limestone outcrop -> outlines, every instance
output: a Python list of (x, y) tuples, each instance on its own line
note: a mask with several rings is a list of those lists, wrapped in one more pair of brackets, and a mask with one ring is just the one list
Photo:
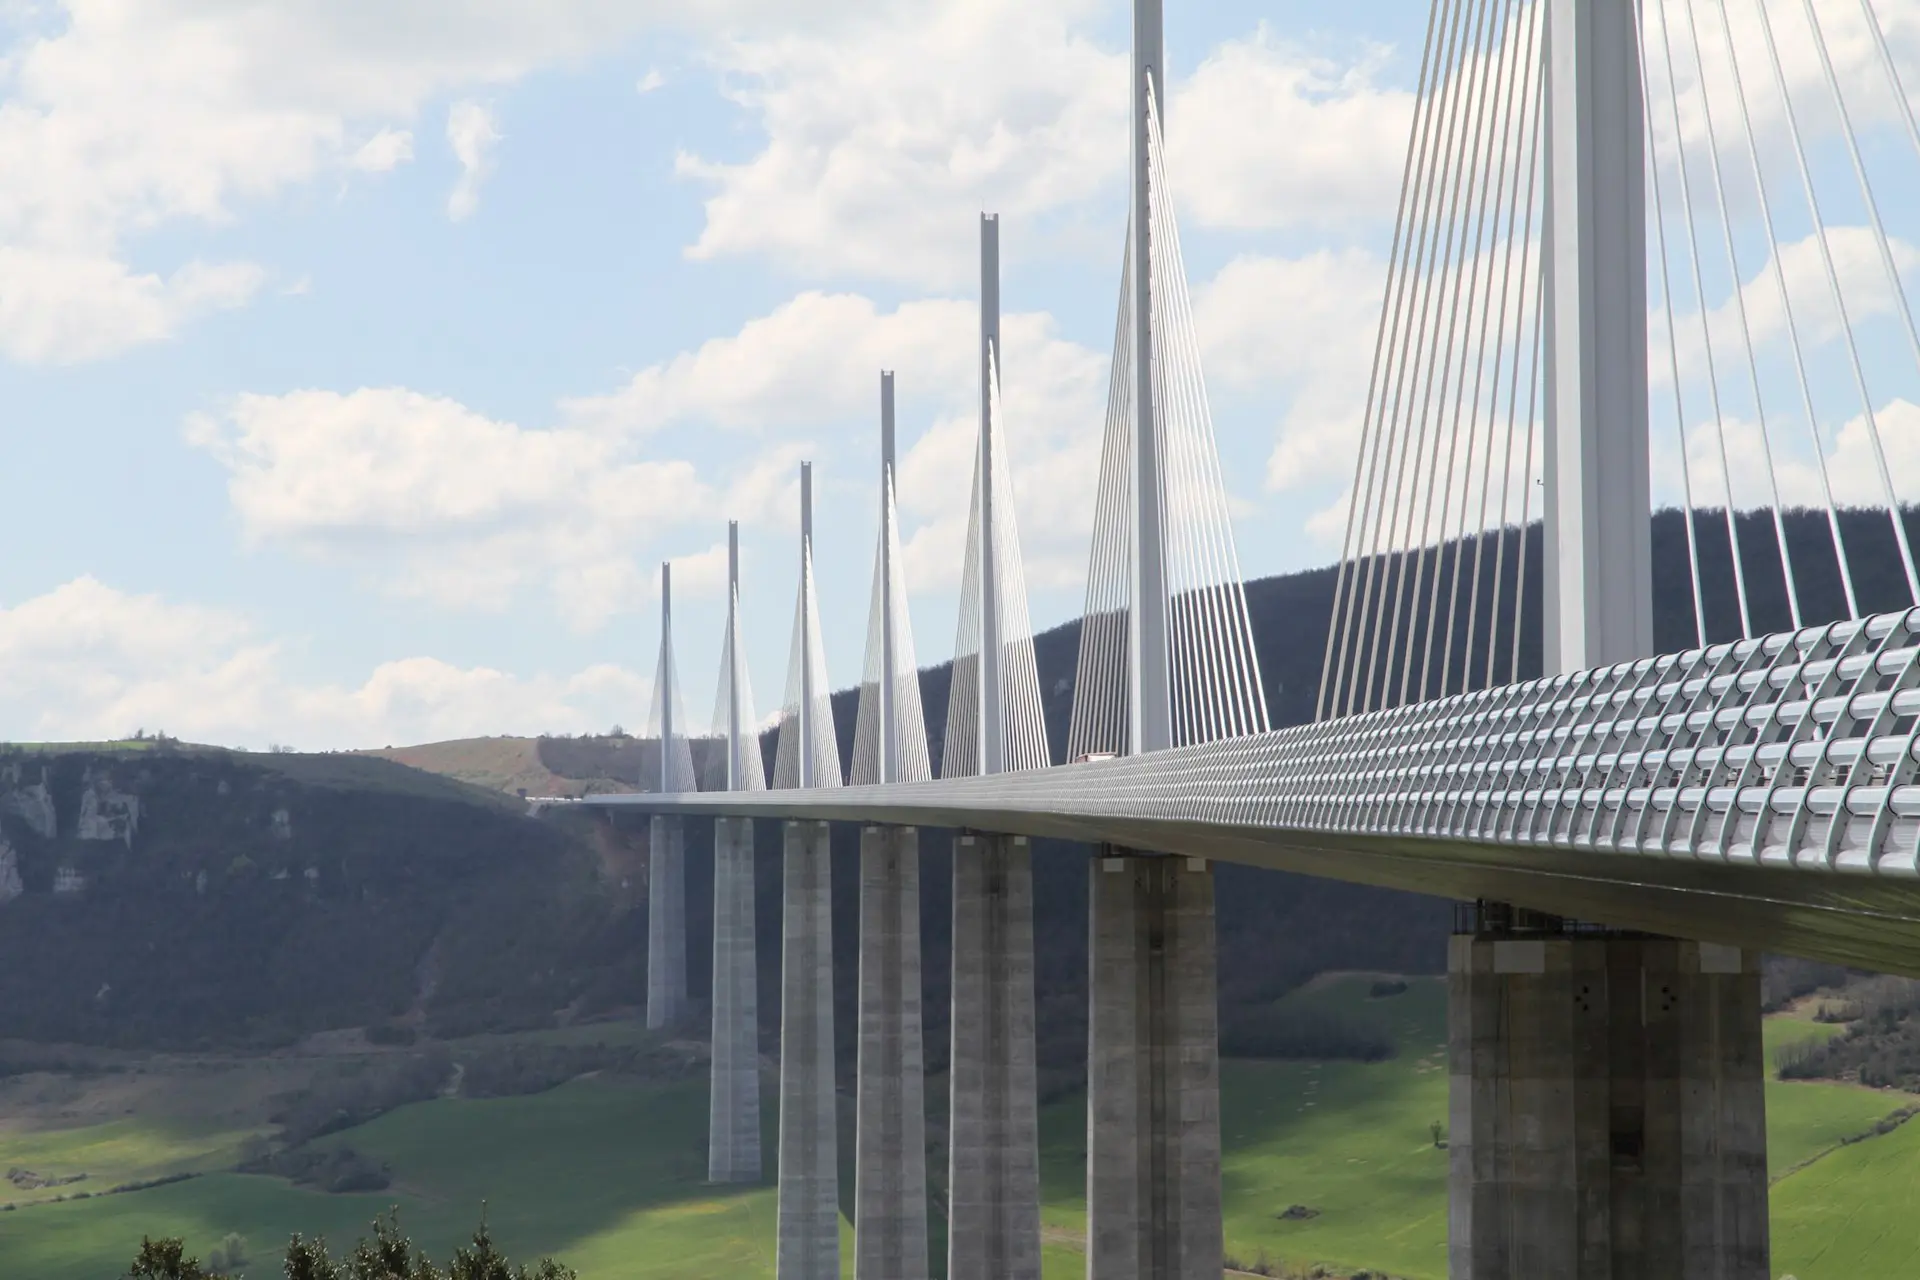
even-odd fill
[(138, 795), (121, 791), (105, 771), (97, 773), (91, 767), (84, 777), (75, 832), (77, 839), (95, 841), (121, 841), (130, 848), (139, 823), (140, 803)]

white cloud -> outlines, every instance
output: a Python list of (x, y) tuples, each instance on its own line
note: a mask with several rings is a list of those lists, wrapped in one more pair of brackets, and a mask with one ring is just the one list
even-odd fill
[(855, 294), (805, 292), (743, 326), (737, 334), (709, 340), (697, 348), (640, 371), (625, 387), (606, 395), (570, 399), (563, 404), (571, 422), (600, 430), (649, 431), (677, 421), (698, 420), (738, 430), (829, 423), (877, 403), (879, 368), (900, 369), (902, 397), (919, 395), (930, 382), (945, 392), (966, 377), (978, 331), (977, 304), (944, 298), (906, 302), (890, 313), (880, 311), (870, 299)]
[(1209, 375), (1221, 389), (1277, 398), (1283, 405), (1274, 424), (1275, 441), (1265, 480), (1270, 490), (1288, 490), (1348, 479), (1358, 443), (1385, 270), (1384, 263), (1367, 251), (1319, 251), (1296, 259), (1249, 255), (1234, 259), (1197, 292), (1196, 322)]
[(0, 350), (24, 362), (54, 364), (79, 362), (111, 355), (127, 347), (169, 338), (186, 322), (210, 312), (244, 305), (260, 287), (265, 273), (254, 264), (186, 262), (167, 276), (136, 272), (113, 255), (80, 250), (28, 249), (0, 243)]
[[(1902, 503), (1920, 502), (1920, 407), (1902, 398), (1877, 406), (1871, 428), (1865, 415), (1854, 415), (1832, 433), (1823, 433), (1825, 463), (1836, 506), (1886, 508), (1886, 487), (1878, 457), (1883, 452), (1896, 498)], [(1698, 422), (1687, 431), (1687, 477), (1696, 508), (1725, 507), (1730, 474), (1735, 509), (1771, 507), (1773, 490), (1766, 473), (1767, 452), (1757, 422), (1730, 417), (1724, 424), (1725, 468), (1722, 464), (1722, 433), (1710, 422)], [(1783, 506), (1824, 507), (1819, 464), (1807, 444), (1782, 438), (1779, 424), (1770, 429), (1775, 472)], [(1671, 434), (1655, 431), (1655, 504), (1679, 504), (1683, 499), (1682, 474)]]
[(690, 253), (697, 258), (761, 253), (806, 276), (845, 273), (946, 285), (966, 280), (975, 253), (974, 209), (985, 208), (1022, 220), (1082, 198), (1123, 171), (1126, 161), (1126, 64), (1122, 54), (1098, 47), (1072, 26), (1092, 8), (1089, 0), (939, 0), (929, 5), (882, 8), (873, 22), (831, 34), (777, 34), (735, 39), (716, 56), (736, 101), (756, 117), (768, 140), (759, 153), (738, 164), (686, 153), (679, 161), (680, 173), (711, 186), (704, 229)]
[(610, 437), (573, 429), (533, 430), (486, 418), (453, 401), (393, 387), (342, 393), (315, 390), (238, 397), (220, 417), (201, 416), (188, 423), (188, 438), (227, 468), (230, 500), (246, 537), (363, 563), (385, 588), (455, 606), (498, 609), (529, 585), (545, 584), (576, 625), (593, 626), (611, 613), (646, 598), (650, 573), (634, 564), (631, 549), (683, 522), (709, 516), (719, 501), (688, 462), (639, 459)]
[(641, 79), (635, 83), (636, 92), (641, 95), (649, 94), (665, 86), (667, 82), (667, 77), (658, 67), (649, 69)]
[(260, 202), (327, 173), (379, 173), (407, 159), (407, 126), (436, 98), (514, 82), (536, 68), (605, 51), (650, 24), (707, 34), (764, 11), (801, 23), (821, 6), (776, 6), (761, 0), (538, 0), (139, 0), (66, 0), (14, 8), (0, 67), (0, 299), (30, 291), (32, 316), (0, 324), (0, 354), (29, 363), (94, 359), (175, 333), (201, 311), (136, 296), (185, 269), (177, 264), (135, 269), (131, 247), (144, 233), (176, 223), (221, 224)]
[(1397, 196), (1414, 104), (1411, 91), (1383, 88), (1375, 80), (1385, 60), (1385, 50), (1365, 47), (1354, 61), (1342, 62), (1277, 39), (1263, 23), (1251, 36), (1221, 44), (1176, 91), (1168, 107), (1168, 149), (1181, 205), (1202, 224), (1235, 228), (1301, 226), (1348, 228), (1355, 219), (1391, 218)]
[(259, 748), (277, 740), (310, 749), (356, 747), (501, 733), (579, 732), (622, 719), (639, 720), (650, 686), (639, 674), (605, 664), (567, 675), (518, 676), (484, 667), (461, 668), (427, 656), (381, 663), (357, 685), (303, 683), (288, 674), (283, 644), (260, 637), (247, 619), (231, 612), (127, 593), (84, 576), (0, 612), (0, 737), (17, 741), (113, 738), (142, 728), (191, 740)]
[(501, 140), (494, 114), (489, 107), (470, 101), (461, 101), (450, 107), (447, 123), (447, 138), (461, 167), (461, 175), (449, 196), (447, 208), (450, 220), (461, 221), (472, 215), (478, 207), (480, 186), (492, 172), (492, 150)]
[(351, 168), (368, 173), (381, 173), (390, 171), (401, 164), (409, 162), (414, 158), (413, 135), (409, 130), (383, 129), (365, 142), (354, 152), (350, 162)]
[[(227, 470), (228, 496), (245, 538), (360, 566), (384, 589), (464, 608), (501, 609), (525, 591), (548, 591), (571, 623), (587, 628), (650, 599), (655, 565), (641, 562), (638, 549), (734, 518), (783, 530), (794, 520), (796, 463), (803, 457), (826, 458), (842, 476), (867, 463), (870, 441), (844, 430), (848, 419), (872, 420), (879, 368), (896, 369), (903, 423), (933, 422), (903, 457), (900, 496), (916, 583), (947, 585), (957, 576), (977, 411), (977, 311), (973, 303), (939, 298), (884, 311), (858, 296), (806, 294), (726, 337), (644, 370), (614, 394), (563, 403), (560, 426), (538, 429), (493, 419), (453, 400), (395, 387), (241, 395), (219, 412), (190, 419), (186, 436)], [(1004, 378), (1007, 428), (1030, 572), (1037, 585), (1079, 581), (1090, 524), (1105, 387), (1106, 357), (1059, 337), (1049, 315), (1003, 316), (1009, 362)], [(695, 590), (718, 584), (720, 561), (709, 548), (686, 571)], [(747, 447), (710, 445), (716, 425), (741, 434)]]

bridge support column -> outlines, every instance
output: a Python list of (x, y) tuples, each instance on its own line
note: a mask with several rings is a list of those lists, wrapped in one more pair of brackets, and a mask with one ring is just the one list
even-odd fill
[(948, 1280), (1039, 1280), (1041, 1273), (1039, 1205), (1033, 918), (1030, 852), (1025, 837), (961, 835), (954, 851), (948, 1251)]
[(831, 923), (831, 854), (827, 823), (791, 820), (784, 825), (783, 949), (776, 1277), (780, 1280), (840, 1280), (840, 1269)]
[(756, 1183), (762, 1175), (755, 913), (755, 867), (753, 823), (748, 818), (715, 819), (711, 1067), (708, 1181), (715, 1183)]
[(650, 821), (649, 838), (648, 918), (649, 922), (647, 1024), (649, 1030), (675, 1029), (684, 1021), (687, 1009), (687, 981), (684, 850), (684, 819), (674, 816), (653, 816)]
[(929, 1274), (922, 1015), (918, 830), (875, 826), (862, 830), (861, 851), (855, 1218), (855, 1280), (926, 1280)]
[(1223, 1266), (1214, 888), (1212, 870), (1198, 858), (1116, 855), (1110, 850), (1091, 865), (1091, 910), (1088, 1205), (1088, 1275), (1109, 1280), (1215, 1280)]
[(1610, 1280), (1621, 1275), (1661, 1280), (1766, 1280), (1770, 1276), (1764, 1090), (1757, 955), (1710, 944), (1622, 934), (1566, 932), (1561, 924), (1495, 908), (1452, 938), (1450, 953), (1450, 1275), (1453, 1280)]

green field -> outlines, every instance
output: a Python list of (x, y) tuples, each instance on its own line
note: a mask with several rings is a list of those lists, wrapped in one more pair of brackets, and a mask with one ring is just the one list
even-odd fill
[[(768, 1188), (721, 1194), (704, 1185), (705, 1085), (650, 1086), (592, 1077), (534, 1097), (488, 1101), (444, 1100), (404, 1108), (333, 1139), (393, 1165), (396, 1187), (372, 1196), (325, 1196), (267, 1178), (217, 1173), (154, 1190), (0, 1212), (0, 1276), (30, 1280), (114, 1280), (143, 1234), (179, 1234), (203, 1252), (232, 1230), (247, 1235), (258, 1258), (296, 1229), (349, 1242), (378, 1210), (397, 1203), (409, 1233), (438, 1253), (472, 1230), (484, 1199), (495, 1235), (514, 1256), (556, 1253), (591, 1280), (771, 1277), (775, 1198)], [(1291, 997), (1390, 1025), (1400, 1056), (1381, 1064), (1227, 1062), (1222, 1071), (1227, 1250), (1245, 1262), (1327, 1263), (1426, 1280), (1445, 1276), (1445, 1152), (1434, 1147), (1428, 1126), (1446, 1116), (1443, 985), (1418, 980), (1400, 997), (1370, 1002), (1364, 980), (1322, 983)], [(1920, 1238), (1912, 1229), (1903, 1191), (1920, 1179), (1920, 1123), (1845, 1148), (1837, 1145), (1896, 1108), (1905, 1097), (1838, 1085), (1773, 1083), (1768, 1092), (1777, 1273), (1815, 1280), (1913, 1274), (1920, 1269)], [(23, 1165), (43, 1173), (89, 1172), (88, 1187), (174, 1168), (209, 1168), (226, 1161), (236, 1136), (123, 1119), (76, 1129), (0, 1135), (0, 1169)], [(1084, 1101), (1067, 1098), (1043, 1112), (1048, 1279), (1083, 1276)], [(1768, 1026), (1773, 1044), (1831, 1029), (1782, 1019)], [(1316, 1212), (1298, 1221), (1276, 1216), (1295, 1204)], [(278, 1267), (256, 1261), (255, 1280)]]

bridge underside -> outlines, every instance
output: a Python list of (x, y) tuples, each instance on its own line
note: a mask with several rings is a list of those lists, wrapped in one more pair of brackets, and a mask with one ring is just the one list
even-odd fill
[(612, 809), (783, 818), (802, 812), (811, 819), (981, 830), (1113, 845), (1257, 866), (1456, 899), (1495, 899), (1544, 912), (1613, 926), (1920, 976), (1920, 881), (1767, 867), (1738, 862), (1589, 852), (1444, 839), (1337, 834), (1207, 822), (985, 808), (964, 802), (894, 798), (881, 788), (847, 788), (834, 791), (595, 796), (585, 803)]

